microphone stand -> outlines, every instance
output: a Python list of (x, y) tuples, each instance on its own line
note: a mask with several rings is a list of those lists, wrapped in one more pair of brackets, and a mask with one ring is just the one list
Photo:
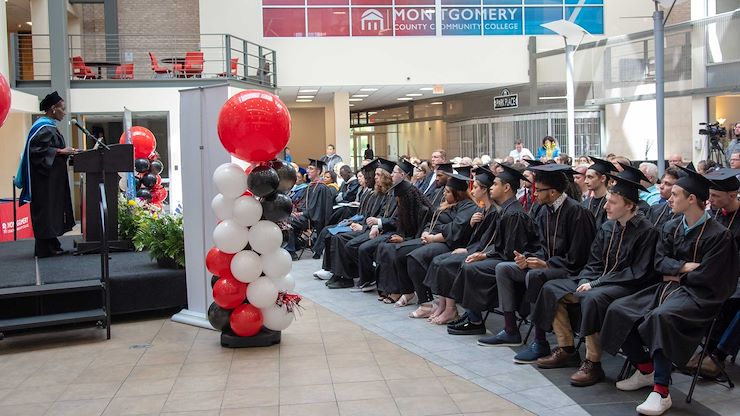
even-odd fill
[(96, 142), (98, 146), (101, 146), (110, 151), (110, 147), (95, 136), (84, 127), (76, 120), (72, 120), (71, 123), (73, 124), (87, 136), (92, 139)]

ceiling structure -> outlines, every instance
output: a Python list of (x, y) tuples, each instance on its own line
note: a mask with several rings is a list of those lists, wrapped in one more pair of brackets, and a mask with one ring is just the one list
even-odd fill
[(27, 22), (31, 21), (30, 0), (6, 0), (5, 2), (7, 21), (7, 28), (9, 32), (31, 32), (31, 26)]

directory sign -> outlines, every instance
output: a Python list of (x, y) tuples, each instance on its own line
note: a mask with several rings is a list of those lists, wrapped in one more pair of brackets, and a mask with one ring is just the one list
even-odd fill
[(604, 34), (604, 0), (262, 0), (263, 24), (263, 36), (268, 37), (327, 37), (463, 36), (540, 35), (553, 33), (540, 25), (557, 20), (567, 19), (581, 26), (592, 34)]

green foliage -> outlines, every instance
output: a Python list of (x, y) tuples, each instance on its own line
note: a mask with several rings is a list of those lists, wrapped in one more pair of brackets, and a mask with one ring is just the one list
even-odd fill
[(183, 221), (181, 215), (172, 215), (156, 212), (143, 216), (138, 222), (138, 229), (133, 239), (134, 246), (139, 251), (147, 249), (152, 259), (172, 259), (175, 263), (181, 267), (185, 267), (185, 257), (184, 240)]
[(126, 240), (132, 240), (134, 237), (138, 229), (138, 224), (145, 211), (134, 201), (129, 201), (121, 194), (119, 194), (118, 205), (118, 233), (120, 238)]

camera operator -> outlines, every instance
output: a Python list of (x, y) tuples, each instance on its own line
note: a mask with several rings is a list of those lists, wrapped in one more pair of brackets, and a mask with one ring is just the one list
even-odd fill
[(731, 165), (731, 157), (733, 153), (740, 151), (740, 122), (735, 122), (733, 129), (733, 138), (728, 144), (727, 149), (725, 154), (727, 159), (728, 166)]

